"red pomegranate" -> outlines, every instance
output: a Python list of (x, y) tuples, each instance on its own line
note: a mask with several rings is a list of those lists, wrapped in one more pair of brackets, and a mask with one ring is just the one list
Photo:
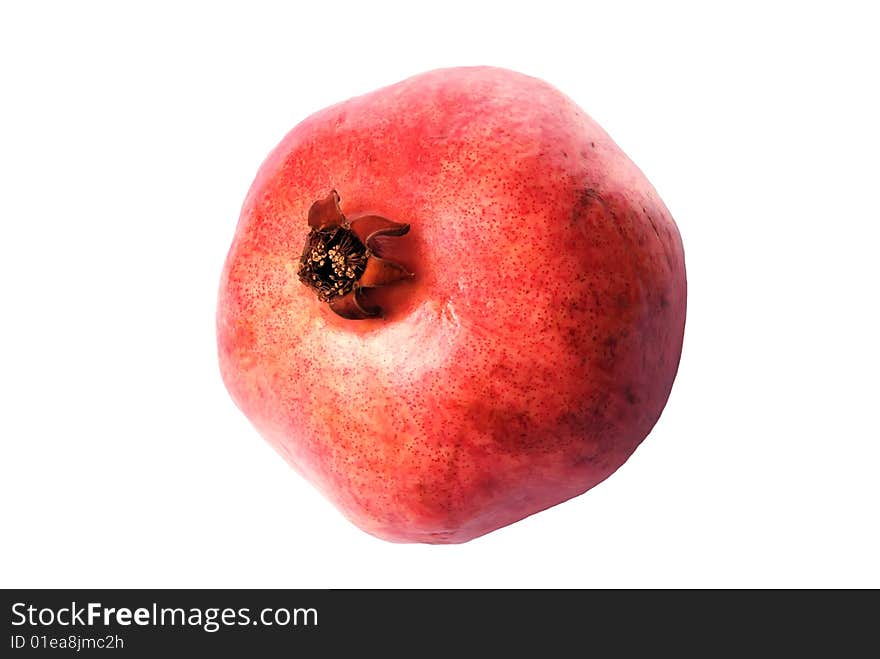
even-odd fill
[(667, 401), (680, 358), (685, 321), (686, 279), (681, 239), (670, 213), (639, 169), (575, 103), (545, 82), (504, 69), (480, 67), (435, 70), (322, 110), (297, 125), (265, 160), (248, 194), (222, 275), (217, 320), (221, 373), (232, 398), (260, 432), (296, 470), (321, 490), (349, 519), (369, 533), (395, 542), (462, 543), (587, 491), (619, 468), (651, 430)]

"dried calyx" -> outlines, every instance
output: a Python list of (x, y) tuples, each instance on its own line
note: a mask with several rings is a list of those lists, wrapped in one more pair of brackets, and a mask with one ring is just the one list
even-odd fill
[(316, 201), (309, 210), (308, 223), (311, 228), (300, 261), (298, 275), (301, 281), (315, 291), (320, 299), (328, 304), (335, 313), (346, 319), (360, 319), (378, 316), (382, 309), (368, 303), (365, 297), (365, 289), (378, 287), (413, 277), (403, 266), (378, 254), (378, 246), (375, 239), (379, 236), (402, 236), (408, 232), (410, 225), (397, 223), (377, 215), (365, 215), (349, 220), (341, 212), (339, 194), (334, 189), (326, 198)]

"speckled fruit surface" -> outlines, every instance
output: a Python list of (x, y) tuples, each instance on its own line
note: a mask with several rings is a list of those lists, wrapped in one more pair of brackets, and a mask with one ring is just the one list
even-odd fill
[[(432, 71), (322, 110), (297, 125), (266, 159), (248, 193), (222, 275), (217, 318), (220, 370), (235, 403), (283, 457), (363, 530), (393, 542), (462, 543), (587, 491), (619, 468), (651, 430), (666, 403), (679, 363), (685, 322), (686, 284), (682, 242), (671, 215), (642, 173), (576, 104), (545, 82), (503, 69), (476, 67)], [(380, 319), (341, 319), (296, 277), (311, 204), (337, 190), (346, 217), (371, 212), (410, 226), (409, 234), (389, 240), (385, 246), (415, 277), (369, 293), (385, 312)]]

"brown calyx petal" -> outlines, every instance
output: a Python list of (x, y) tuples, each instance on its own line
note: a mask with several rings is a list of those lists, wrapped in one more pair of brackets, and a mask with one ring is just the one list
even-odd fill
[(345, 222), (345, 218), (341, 211), (339, 204), (341, 199), (334, 188), (328, 196), (323, 199), (314, 202), (310, 208), (308, 214), (308, 223), (310, 227), (319, 230), (335, 226), (340, 226)]
[(380, 257), (373, 254), (368, 259), (363, 273), (357, 283), (357, 287), (367, 288), (371, 288), (390, 284), (400, 280), (412, 278), (414, 275), (401, 265), (395, 262)]
[(375, 245), (371, 244), (373, 239), (377, 236), (385, 235), (392, 236), (401, 236), (405, 234), (409, 231), (410, 225), (408, 224), (394, 222), (383, 217), (374, 215), (364, 215), (351, 220), (350, 225), (351, 230), (363, 244), (375, 250)]
[(381, 311), (379, 307), (368, 305), (365, 300), (363, 294), (359, 288), (355, 288), (344, 295), (331, 299), (328, 303), (332, 311), (343, 318), (355, 320), (369, 318), (378, 316)]

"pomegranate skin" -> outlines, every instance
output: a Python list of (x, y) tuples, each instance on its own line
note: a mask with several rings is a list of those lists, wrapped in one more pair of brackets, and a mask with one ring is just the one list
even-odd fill
[[(222, 274), (217, 316), (220, 371), (232, 398), (266, 440), (361, 529), (394, 542), (454, 543), (467, 541), (590, 490), (622, 465), (654, 426), (668, 398), (680, 359), (686, 315), (686, 278), (682, 241), (671, 215), (643, 174), (592, 119), (564, 95), (543, 81), (500, 68), (468, 67), (432, 71), (322, 110), (297, 125), (266, 158), (249, 190)], [(416, 277), (373, 292), (384, 313), (382, 318), (352, 321), (337, 317), (296, 275), (309, 227), (306, 220), (311, 204), (336, 189), (347, 218), (369, 212), (412, 225), (409, 234), (384, 244)]]

